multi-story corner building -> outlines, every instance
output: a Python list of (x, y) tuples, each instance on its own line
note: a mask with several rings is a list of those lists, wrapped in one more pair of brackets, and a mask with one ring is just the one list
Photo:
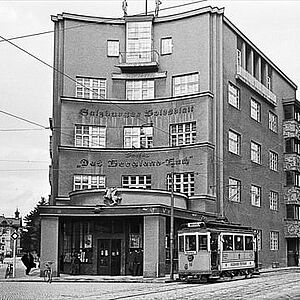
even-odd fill
[(5, 217), (4, 215), (0, 216), (0, 257), (3, 258), (7, 257), (11, 257), (13, 256), (14, 246), (14, 239), (16, 239), (16, 255), (19, 255), (21, 253), (20, 242), (19, 234), (18, 229), (20, 229), (22, 225), (22, 220), (18, 211), (17, 209), (15, 212), (15, 217)]
[[(284, 154), (283, 122), (287, 122), (282, 105), (289, 99), (297, 107), (296, 86), (283, 72), (234, 25), (225, 17), (223, 9), (205, 7), (192, 11), (161, 17), (150, 15), (127, 16), (117, 19), (83, 16), (64, 13), (52, 17), (55, 26), (53, 112), (51, 123), (53, 129), (51, 153), (52, 159), (50, 174), (52, 193), (51, 205), (42, 207), (42, 260), (53, 260), (55, 272), (70, 272), (72, 257), (78, 256), (81, 262), (80, 272), (86, 274), (142, 274), (146, 276), (160, 276), (168, 272), (170, 264), (170, 229), (171, 199), (174, 200), (174, 233), (183, 222), (219, 218), (255, 228), (258, 232), (261, 267), (285, 266), (299, 263), (288, 258), (288, 254), (299, 247), (299, 221), (288, 219), (291, 213), (290, 202), (294, 207), (299, 204), (297, 186), (286, 192), (285, 170), (288, 154)], [(298, 180), (298, 166), (296, 162), (292, 170), (294, 180)], [(293, 234), (286, 230), (291, 221), (294, 228)], [(292, 161), (297, 161), (297, 154), (291, 153)], [(297, 120), (290, 123), (297, 127)], [(172, 184), (175, 193), (170, 192)]]

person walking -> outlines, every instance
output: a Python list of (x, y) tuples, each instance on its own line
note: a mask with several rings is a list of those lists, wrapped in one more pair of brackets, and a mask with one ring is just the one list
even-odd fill
[(35, 267), (34, 259), (32, 254), (28, 251), (22, 256), (22, 258), (21, 259), (26, 268), (25, 274), (28, 275), (29, 275), (30, 270)]

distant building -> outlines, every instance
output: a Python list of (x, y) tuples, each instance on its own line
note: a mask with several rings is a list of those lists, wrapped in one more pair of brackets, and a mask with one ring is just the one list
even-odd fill
[[(15, 215), (15, 217), (5, 217), (4, 215), (0, 216), (0, 254), (3, 258), (8, 257), (12, 257), (13, 255), (13, 249), (14, 239), (12, 238), (12, 234), (18, 230), (22, 225), (22, 221), (19, 214), (18, 210), (16, 210)], [(17, 248), (16, 253), (17, 255), (21, 253), (20, 243), (20, 239), (18, 236), (17, 241)]]
[[(175, 234), (180, 224), (190, 221), (219, 218), (255, 228), (258, 234), (261, 267), (297, 265), (300, 233), (299, 218), (299, 147), (285, 149), (284, 142), (288, 145), (297, 145), (300, 122), (296, 97), (297, 86), (259, 49), (234, 25), (225, 17), (223, 9), (204, 7), (199, 9), (173, 15), (158, 17), (151, 15), (128, 16), (118, 19), (83, 16), (64, 13), (52, 17), (55, 27), (53, 97), (50, 182), (52, 188), (51, 205), (42, 207), (42, 235), (41, 254), (42, 260), (54, 260), (55, 272), (70, 272), (70, 263), (74, 254), (81, 259), (80, 272), (84, 274), (102, 274), (117, 275), (142, 274), (146, 277), (163, 276), (170, 269), (170, 188), (173, 183), (175, 203)], [(288, 105), (296, 109), (287, 116)], [(131, 266), (135, 260), (136, 270)]]

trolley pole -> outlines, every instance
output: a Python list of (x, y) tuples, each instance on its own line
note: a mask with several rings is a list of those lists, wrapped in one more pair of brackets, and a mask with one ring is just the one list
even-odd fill
[(171, 181), (171, 194), (170, 213), (170, 280), (174, 280), (174, 268), (173, 264), (174, 254), (174, 171), (174, 167), (172, 164)]

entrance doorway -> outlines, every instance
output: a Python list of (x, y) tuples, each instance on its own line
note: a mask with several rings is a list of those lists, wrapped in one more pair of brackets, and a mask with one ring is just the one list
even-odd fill
[(297, 238), (288, 238), (287, 241), (287, 262), (288, 266), (298, 266), (299, 264), (299, 239)]
[(113, 276), (120, 275), (121, 271), (121, 239), (98, 239), (97, 246), (97, 274), (100, 275), (111, 275)]

